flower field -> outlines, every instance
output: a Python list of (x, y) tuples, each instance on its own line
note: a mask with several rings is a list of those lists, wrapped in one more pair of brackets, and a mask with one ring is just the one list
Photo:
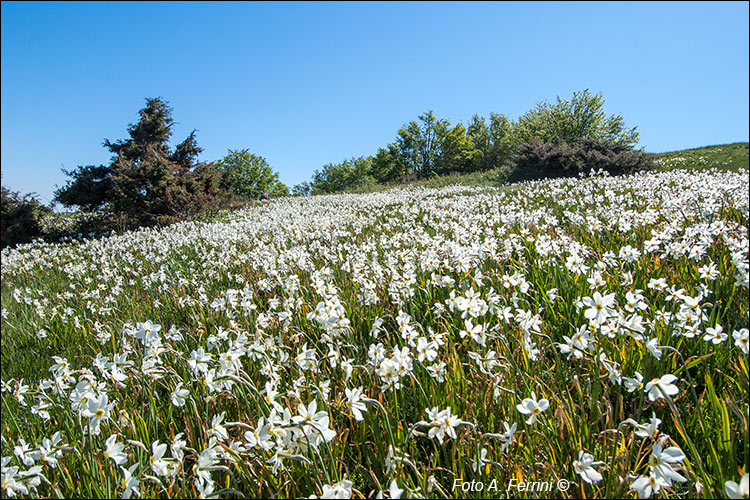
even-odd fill
[(524, 183), (503, 187), (408, 188), (368, 194), (283, 198), (225, 215), (221, 221), (184, 223), (67, 244), (34, 243), (2, 252), (2, 494), (6, 497), (176, 498), (207, 497), (439, 498), (490, 497), (746, 497), (748, 489), (748, 173), (674, 170), (623, 177), (593, 174), (585, 178)]

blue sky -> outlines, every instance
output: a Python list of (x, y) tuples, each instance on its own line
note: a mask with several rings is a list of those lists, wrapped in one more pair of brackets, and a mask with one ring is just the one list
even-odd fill
[(266, 158), (288, 186), (310, 179), (313, 170), (349, 157), (372, 154), (395, 138), (397, 129), (431, 108), (438, 117), (465, 123), (475, 114), (503, 113), (513, 120), (540, 101), (571, 97), (574, 91), (588, 88), (604, 95), (606, 112), (622, 114), (628, 126), (638, 126), (641, 144), (651, 153), (748, 140), (748, 41), (748, 2), (719, 2), (528, 2), (348, 2), (211, 2), (1, 2), (1, 183), (16, 191), (38, 193), (42, 201), (49, 201), (55, 188), (66, 183), (60, 167), (108, 163), (110, 154), (102, 146), (103, 139), (122, 140), (148, 97), (163, 97), (174, 110), (174, 146), (196, 128), (203, 161), (219, 160), (230, 149), (247, 149)]

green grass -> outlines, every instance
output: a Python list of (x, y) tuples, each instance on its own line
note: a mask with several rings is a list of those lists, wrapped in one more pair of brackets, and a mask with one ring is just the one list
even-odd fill
[(657, 163), (656, 171), (665, 171), (677, 169), (706, 170), (712, 168), (716, 168), (721, 171), (732, 171), (737, 172), (743, 169), (747, 170), (749, 163), (748, 142), (743, 142), (728, 144), (707, 146), (671, 152), (657, 153), (653, 155)]

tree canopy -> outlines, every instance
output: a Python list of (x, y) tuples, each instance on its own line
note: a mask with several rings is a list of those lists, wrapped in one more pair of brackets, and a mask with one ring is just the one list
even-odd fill
[(569, 144), (573, 144), (585, 138), (603, 142), (608, 142), (618, 145), (634, 146), (638, 141), (636, 127), (626, 128), (623, 116), (614, 114), (607, 116), (603, 110), (604, 99), (601, 93), (592, 95), (588, 89), (574, 93), (570, 100), (562, 99), (558, 96), (556, 103), (552, 104), (546, 101), (537, 103), (536, 107), (520, 117), (516, 128), (518, 142), (530, 142), (551, 143), (558, 140)]
[(211, 204), (220, 193), (219, 176), (212, 164), (198, 162), (197, 157), (202, 151), (197, 142), (194, 129), (187, 138), (173, 149), (169, 146), (173, 125), (172, 110), (162, 98), (147, 98), (145, 107), (139, 111), (139, 121), (128, 126), (127, 130), (129, 138), (113, 142), (105, 138), (103, 145), (113, 154), (109, 165), (85, 165), (64, 173), (71, 178), (66, 185), (55, 192), (54, 200), (67, 207), (76, 206), (88, 211), (109, 211), (127, 216), (130, 226), (149, 225), (162, 220), (172, 220), (198, 211), (207, 204)]
[(289, 195), (289, 188), (279, 181), (279, 174), (272, 169), (265, 158), (251, 153), (248, 149), (236, 150), (229, 150), (227, 155), (216, 163), (221, 173), (222, 187), (239, 195), (257, 199), (264, 192), (274, 197)]

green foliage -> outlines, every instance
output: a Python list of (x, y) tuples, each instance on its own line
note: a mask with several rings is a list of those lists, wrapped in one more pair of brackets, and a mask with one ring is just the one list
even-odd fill
[(385, 148), (379, 148), (379, 149), (373, 160), (371, 174), (374, 179), (380, 183), (384, 183), (403, 176), (407, 174), (408, 167), (405, 161), (401, 156), (395, 143), (391, 143)]
[(251, 153), (248, 149), (236, 150), (229, 150), (227, 155), (217, 163), (221, 171), (222, 179), (222, 185), (226, 190), (251, 198), (259, 198), (264, 191), (274, 197), (285, 196), (289, 194), (288, 187), (279, 181), (278, 173), (273, 171), (265, 158)]
[(15, 192), (2, 185), (0, 209), (0, 248), (29, 242), (43, 235), (40, 219), (45, 214), (51, 212), (49, 208), (40, 203), (35, 194), (28, 194), (21, 196), (19, 192)]
[(593, 139), (602, 142), (610, 142), (620, 145), (635, 145), (638, 141), (638, 134), (635, 127), (631, 129), (626, 128), (622, 115), (612, 115), (606, 116), (603, 110), (604, 100), (601, 92), (593, 95), (587, 90), (575, 92), (570, 101), (558, 97), (555, 104), (544, 102), (537, 103), (536, 107), (519, 118), (516, 128), (518, 142), (530, 143), (534, 141), (549, 143), (558, 139), (570, 145), (584, 138)]
[(649, 155), (626, 145), (603, 142), (588, 138), (584, 138), (573, 144), (569, 144), (559, 140), (549, 143), (535, 142), (519, 144), (511, 160), (511, 170), (508, 181), (512, 182), (547, 178), (572, 177), (587, 173), (593, 170), (604, 170), (616, 176), (650, 168), (651, 162)]
[(85, 211), (93, 211), (104, 207), (111, 198), (112, 194), (112, 181), (110, 168), (103, 165), (80, 166), (72, 171), (62, 170), (67, 176), (72, 177), (63, 188), (56, 190), (55, 200), (66, 206), (78, 206)]
[(374, 190), (376, 184), (404, 183), (439, 176), (492, 171), (498, 171), (505, 180), (511, 172), (510, 160), (519, 144), (563, 142), (572, 145), (582, 141), (589, 141), (584, 151), (599, 151), (606, 159), (596, 157), (586, 158), (586, 162), (607, 165), (617, 170), (611, 163), (619, 164), (625, 157), (614, 160), (609, 156), (625, 154), (610, 149), (605, 153), (601, 147), (593, 147), (591, 142), (619, 147), (632, 147), (638, 140), (637, 128), (627, 129), (621, 115), (605, 115), (603, 110), (604, 100), (601, 94), (593, 95), (587, 90), (575, 92), (571, 100), (563, 100), (558, 95), (556, 104), (542, 102), (525, 114), (515, 123), (502, 114), (490, 113), (489, 121), (478, 115), (473, 116), (467, 128), (460, 122), (454, 126), (446, 119), (440, 119), (430, 110), (400, 128), (394, 141), (378, 150), (372, 160), (368, 171), (359, 173), (362, 177), (354, 180), (352, 171), (346, 164), (326, 164), (321, 171), (316, 170), (311, 183), (298, 186), (294, 193), (305, 194)]
[(346, 159), (342, 163), (336, 164), (330, 163), (323, 166), (321, 170), (315, 170), (312, 177), (311, 194), (323, 194), (339, 192), (358, 188), (362, 185), (373, 182), (370, 173), (373, 161), (372, 157), (363, 157)]
[(411, 177), (424, 178), (438, 174), (469, 172), (473, 170), (476, 159), (480, 153), (475, 147), (474, 140), (461, 123), (451, 127), (449, 120), (436, 118), (432, 109), (418, 117), (419, 122), (413, 120), (398, 130), (396, 140), (385, 148), (380, 148), (373, 161), (370, 173), (373, 179), (382, 183)]
[(473, 143), (475, 153), (472, 166), (472, 171), (486, 171), (504, 165), (509, 159), (516, 145), (514, 125), (504, 114), (491, 113), (488, 126), (484, 118), (477, 115), (473, 117), (467, 132)]
[(109, 166), (81, 166), (73, 171), (63, 171), (71, 178), (64, 187), (55, 192), (55, 200), (68, 207), (77, 206), (86, 211), (106, 211), (113, 217), (103, 217), (102, 220), (124, 219), (124, 227), (133, 227), (175, 221), (200, 212), (214, 208), (223, 198), (219, 174), (214, 165), (197, 162), (197, 156), (202, 152), (195, 137), (195, 130), (172, 151), (168, 144), (174, 123), (171, 108), (161, 98), (147, 98), (145, 107), (139, 111), (140, 121), (128, 126), (129, 139), (112, 142), (105, 139), (104, 146), (114, 155)]
[(444, 174), (452, 172), (457, 173), (467, 173), (471, 171), (478, 153), (474, 146), (472, 138), (468, 136), (466, 128), (459, 122), (457, 125), (445, 131), (444, 135), (440, 139), (440, 152), (437, 164), (432, 172), (439, 174)]
[(448, 119), (437, 119), (431, 109), (428, 112), (419, 116), (420, 124), (413, 120), (398, 130), (396, 144), (399, 155), (407, 166), (406, 174), (414, 173), (421, 177), (427, 176), (437, 170), (443, 151), (442, 145), (450, 127)]
[(76, 211), (60, 213), (51, 212), (43, 214), (40, 220), (43, 238), (47, 241), (52, 243), (77, 239), (106, 236), (114, 229), (118, 227), (118, 221), (115, 215), (109, 211), (97, 211), (93, 212)]
[(312, 193), (312, 183), (304, 181), (295, 185), (291, 189), (291, 196), (310, 196)]

